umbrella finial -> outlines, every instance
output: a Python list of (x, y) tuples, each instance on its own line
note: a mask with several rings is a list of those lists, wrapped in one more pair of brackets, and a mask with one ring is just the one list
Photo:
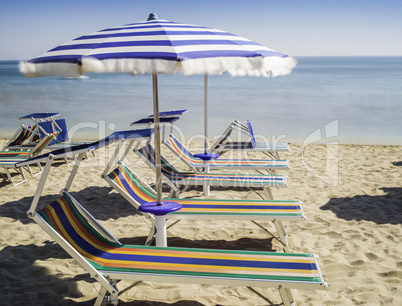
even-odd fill
[(147, 21), (158, 20), (158, 16), (154, 13), (151, 13), (149, 16)]

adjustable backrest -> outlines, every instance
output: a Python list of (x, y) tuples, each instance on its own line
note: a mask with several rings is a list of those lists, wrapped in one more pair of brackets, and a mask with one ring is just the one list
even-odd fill
[[(148, 144), (141, 148), (137, 150), (153, 167), (156, 167), (155, 152), (153, 147), (148, 142)], [(161, 155), (161, 170), (164, 175), (170, 176), (175, 173), (179, 173), (180, 172)]]
[(29, 157), (36, 156), (34, 155), (38, 155), (56, 138), (60, 131), (56, 131), (56, 132), (51, 133), (48, 135), (44, 136), (42, 140), (30, 151)]
[(256, 142), (255, 138), (251, 124), (252, 123), (248, 120), (247, 119), (247, 123), (251, 139), (253, 147), (255, 148), (256, 146)]
[(194, 155), (176, 138), (171, 134), (169, 138), (165, 143), (173, 149), (176, 153), (180, 155), (187, 160), (192, 161), (195, 159)]
[(134, 174), (124, 163), (120, 162), (117, 168), (108, 174), (108, 178), (122, 190), (130, 196), (129, 202), (133, 202), (130, 200), (132, 199), (138, 204), (137, 207), (142, 204), (150, 202), (156, 201), (156, 193), (148, 186), (143, 186)]
[[(17, 146), (22, 144), (22, 143), (30, 138), (35, 128), (35, 125), (30, 125), (28, 126), (22, 125), (14, 135), (8, 144), (7, 144), (5, 148), (9, 146)], [(38, 135), (35, 135), (32, 140), (32, 142), (37, 142), (40, 138), (36, 136)]]
[(218, 147), (226, 142), (230, 135), (233, 130), (234, 126), (234, 125), (233, 121), (220, 137), (212, 146), (210, 150), (212, 151)]
[(58, 119), (53, 121), (58, 125), (56, 126), (52, 121), (48, 121), (40, 122), (38, 123), (41, 128), (39, 128), (40, 138), (43, 139), (47, 133), (48, 134), (52, 133), (55, 131), (59, 131), (59, 132), (57, 136), (49, 145), (53, 145), (52, 144), (65, 142), (69, 140), (68, 132), (67, 128), (66, 121), (65, 119)]
[(59, 119), (55, 120), (55, 123), (59, 126), (61, 130), (59, 134), (57, 135), (56, 142), (59, 143), (69, 141), (68, 129), (67, 128), (66, 120), (63, 118), (64, 119)]
[[(118, 247), (117, 243), (110, 241), (104, 237), (91, 225), (89, 221), (80, 211), (72, 199), (66, 193), (58, 199), (47, 206), (37, 213), (62, 236), (67, 240), (78, 245), (81, 245), (80, 240), (85, 239), (85, 237), (91, 237), (91, 241), (95, 241), (100, 245)], [(77, 232), (74, 232), (74, 228), (79, 229)], [(87, 249), (85, 246), (83, 249)]]
[[(39, 122), (38, 124), (40, 128), (39, 129), (40, 139), (42, 139), (42, 140), (48, 135), (54, 132), (54, 129), (51, 121), (42, 121), (44, 122)], [(55, 139), (53, 139), (49, 144), (49, 145), (54, 144), (56, 143)]]

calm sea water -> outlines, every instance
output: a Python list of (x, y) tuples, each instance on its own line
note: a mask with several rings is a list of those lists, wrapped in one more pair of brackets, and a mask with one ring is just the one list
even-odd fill
[[(255, 133), (270, 140), (275, 139), (291, 142), (327, 142), (373, 144), (402, 144), (402, 57), (299, 57), (297, 66), (290, 76), (272, 78), (209, 76), (209, 135), (211, 139), (225, 130), (232, 120), (237, 119), (244, 122), (248, 119), (252, 122)], [(57, 77), (43, 77), (28, 79), (19, 73), (17, 61), (0, 61), (0, 137), (10, 137), (21, 124), (30, 122), (17, 119), (22, 116), (34, 112), (59, 112), (67, 121), (70, 133), (79, 138), (97, 138), (116, 130), (131, 129), (130, 123), (152, 113), (152, 83), (151, 76), (132, 77), (125, 74), (89, 74), (87, 79), (68, 79)], [(204, 99), (203, 76), (163, 76), (159, 77), (160, 110), (183, 109), (189, 110), (176, 124), (187, 138), (203, 134), (203, 107)]]

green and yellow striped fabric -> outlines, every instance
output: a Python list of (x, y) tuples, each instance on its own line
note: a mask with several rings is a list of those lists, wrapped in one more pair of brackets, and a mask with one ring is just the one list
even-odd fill
[[(247, 187), (286, 187), (286, 176), (282, 175), (272, 175), (250, 174), (209, 173), (183, 172), (177, 171), (173, 166), (168, 163), (168, 161), (161, 156), (161, 170), (163, 174), (173, 182), (182, 185), (201, 185), (205, 182), (207, 182), (212, 186), (216, 186), (220, 185), (224, 186)], [(156, 165), (154, 148), (149, 144), (136, 151), (140, 154), (154, 166)]]
[(55, 138), (56, 138), (60, 131), (56, 131), (47, 135), (36, 145), (34, 149), (33, 148), (30, 155), (33, 156), (37, 155), (39, 153), (48, 146), (51, 141)]
[(30, 152), (28, 151), (1, 151), (0, 154), (0, 166), (13, 166), (17, 163), (23, 161), (25, 161)]
[[(248, 215), (280, 217), (288, 217), (303, 218), (303, 214), (300, 201), (263, 200), (227, 200), (205, 199), (167, 199), (180, 203), (183, 207), (178, 211), (168, 214), (182, 215), (186, 214), (205, 215)], [(139, 205), (150, 202), (156, 201), (156, 197), (139, 183), (128, 168), (124, 164), (121, 164), (107, 176), (112, 180), (134, 200)]]
[[(36, 126), (35, 125), (32, 125), (28, 126), (24, 126), (20, 127), (20, 132), (15, 138), (12, 142), (10, 142), (8, 146), (16, 146), (20, 145), (32, 135), (32, 133)], [(39, 140), (39, 136), (37, 135), (35, 135), (32, 140), (32, 142), (38, 142)]]
[(316, 285), (322, 285), (322, 280), (313, 254), (297, 254), (266, 252), (238, 251), (203, 249), (160, 247), (128, 245), (120, 245), (106, 239), (97, 232), (77, 209), (75, 205), (68, 196), (64, 195), (56, 201), (52, 203), (39, 212), (43, 219), (52, 227), (95, 268), (102, 271), (136, 273), (159, 276), (163, 275), (186, 276), (213, 278), (226, 278), (241, 280), (300, 282)]
[[(280, 160), (258, 159), (225, 159), (219, 158), (210, 160), (209, 163), (211, 169), (235, 168), (256, 169), (285, 169), (289, 168), (288, 161), (286, 160)], [(182, 145), (180, 141), (172, 135), (170, 135), (169, 139), (165, 141), (168, 147), (172, 149), (179, 156), (186, 161), (195, 168), (203, 167), (203, 160), (195, 157), (186, 147)]]

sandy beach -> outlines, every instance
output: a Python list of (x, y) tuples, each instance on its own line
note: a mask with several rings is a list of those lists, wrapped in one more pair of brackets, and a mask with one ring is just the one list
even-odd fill
[[(324, 280), (330, 285), (325, 291), (293, 290), (297, 305), (400, 305), (402, 298), (402, 230), (402, 146), (334, 145), (309, 145), (305, 147), (292, 143), (290, 152), (281, 154), (281, 158), (289, 160), (291, 169), (280, 174), (288, 174), (288, 188), (272, 190), (276, 200), (301, 200), (307, 220), (303, 222), (284, 222), (289, 235), (291, 252), (317, 253)], [(92, 305), (100, 287), (74, 260), (31, 220), (26, 215), (40, 178), (28, 176), (28, 183), (15, 187), (4, 181), (0, 181), (0, 305)], [(149, 231), (150, 223), (100, 177), (115, 146), (98, 150), (96, 156), (84, 161), (70, 190), (73, 196), (83, 204), (117, 239), (126, 244), (143, 244)], [(122, 295), (118, 305), (276, 305), (282, 302), (276, 289), (255, 288), (270, 300), (265, 301), (246, 288), (202, 285), (142, 282)], [(168, 246), (207, 248), (272, 251), (282, 252), (281, 244), (270, 234), (250, 222), (234, 221), (182, 221), (168, 230)], [(53, 166), (40, 203), (44, 205), (53, 201), (64, 186), (73, 166), (59, 161)], [(219, 188), (212, 190), (210, 198), (259, 199), (263, 196), (262, 190)], [(127, 157), (127, 163), (148, 181), (152, 181), (154, 173), (132, 153)], [(202, 197), (202, 188), (193, 188), (184, 193), (181, 197)], [(202, 144), (189, 144), (194, 151), (200, 150)], [(265, 158), (261, 153), (251, 153), (251, 158)], [(173, 158), (166, 148), (162, 147), (165, 156)], [(274, 226), (266, 225), (274, 233)], [(2, 139), (0, 145), (7, 141)]]

